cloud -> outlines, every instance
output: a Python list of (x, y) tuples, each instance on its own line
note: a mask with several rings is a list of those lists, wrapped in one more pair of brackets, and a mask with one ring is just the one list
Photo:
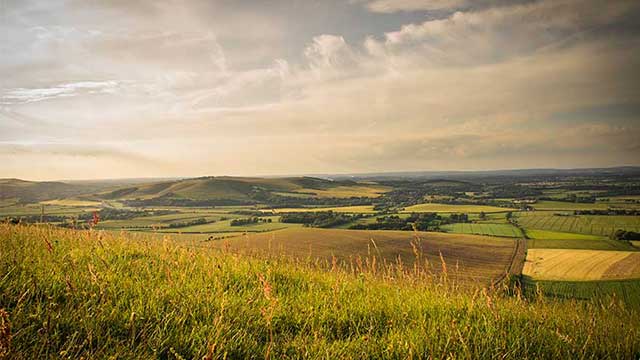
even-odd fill
[(104, 94), (114, 93), (122, 82), (111, 80), (109, 81), (83, 81), (61, 84), (55, 86), (44, 88), (24, 88), (12, 89), (0, 94), (0, 104), (7, 105), (27, 103), (49, 100), (64, 97), (70, 97), (83, 95)]
[(158, 160), (113, 146), (94, 144), (86, 144), (78, 143), (74, 144), (62, 143), (22, 143), (0, 142), (0, 156), (48, 155), (64, 157), (93, 159), (108, 158), (131, 162), (154, 162)]
[(605, 3), (596, 1), (557, 0), (559, 1), (541, 1), (529, 4), (498, 7), (480, 11), (456, 12), (446, 18), (426, 21), (422, 23), (405, 25), (400, 30), (386, 33), (384, 47), (389, 53), (400, 52), (409, 48), (434, 63), (460, 65), (469, 65), (490, 62), (498, 62), (514, 56), (526, 55), (536, 51), (553, 50), (570, 47), (600, 35), (596, 30), (629, 20), (630, 14), (640, 11), (640, 4), (632, 2)]
[(357, 1), (365, 3), (368, 10), (377, 13), (393, 13), (403, 11), (431, 10), (452, 9), (456, 9), (467, 5), (471, 2), (467, 0), (378, 0), (368, 1)]
[[(15, 151), (5, 169), (28, 172), (25, 159), (39, 166), (57, 159), (81, 158), (116, 169), (127, 176), (147, 175), (262, 174), (551, 166), (602, 166), (637, 162), (640, 133), (637, 111), (626, 112), (624, 121), (609, 124), (605, 116), (593, 117), (587, 109), (637, 102), (640, 86), (637, 81), (640, 55), (640, 38), (630, 19), (640, 12), (638, 2), (546, 0), (496, 6), (464, 6), (358, 40), (336, 31), (316, 32), (295, 54), (256, 62), (239, 60), (237, 56), (249, 58), (255, 53), (242, 46), (234, 49), (226, 37), (206, 26), (200, 13), (177, 11), (176, 22), (164, 23), (170, 3), (159, 2), (151, 13), (158, 24), (135, 12), (120, 12), (128, 25), (137, 15), (142, 23), (123, 33), (101, 25), (93, 33), (71, 21), (65, 28), (46, 26), (32, 30), (39, 38), (30, 54), (56, 55), (68, 50), (68, 63), (52, 69), (34, 64), (36, 76), (29, 72), (12, 78), (0, 96), (9, 121), (0, 121), (1, 140), (16, 143), (27, 140), (37, 143), (85, 143), (87, 138), (98, 144), (119, 144), (103, 151), (45, 146)], [(570, 123), (557, 120), (557, 113), (577, 113)], [(269, 47), (272, 43), (264, 37), (256, 37), (257, 47)], [(20, 69), (16, 64), (22, 53), (1, 69)], [(365, 14), (382, 20), (398, 14)], [(394, 2), (397, 8), (418, 2)], [(27, 119), (44, 119), (35, 125)], [(95, 165), (95, 174), (105, 173)]]

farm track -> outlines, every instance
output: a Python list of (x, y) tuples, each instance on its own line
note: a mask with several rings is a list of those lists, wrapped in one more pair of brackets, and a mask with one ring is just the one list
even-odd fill
[(526, 239), (516, 239), (514, 249), (512, 255), (508, 264), (507, 263), (506, 271), (492, 282), (492, 287), (497, 287), (505, 280), (507, 276), (521, 276), (524, 266), (526, 258)]

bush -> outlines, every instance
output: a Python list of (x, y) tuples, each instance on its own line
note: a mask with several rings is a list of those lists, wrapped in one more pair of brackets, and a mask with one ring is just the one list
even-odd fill
[(622, 241), (640, 240), (640, 233), (631, 231), (627, 231), (619, 229), (614, 234), (614, 239)]

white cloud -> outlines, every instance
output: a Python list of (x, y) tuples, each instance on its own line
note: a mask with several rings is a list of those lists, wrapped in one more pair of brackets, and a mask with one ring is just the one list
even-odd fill
[(364, 2), (366, 7), (372, 12), (381, 13), (393, 13), (403, 11), (430, 10), (455, 9), (469, 4), (470, 0), (365, 0), (360, 2)]
[(83, 95), (102, 94), (109, 94), (115, 92), (121, 83), (120, 81), (109, 80), (111, 81), (83, 81), (60, 84), (51, 87), (43, 88), (24, 88), (10, 89), (6, 92), (0, 93), (0, 104), (10, 105), (35, 102), (54, 99), (64, 97), (70, 97)]
[[(615, 30), (640, 10), (637, 1), (610, 2), (561, 0), (545, 0), (527, 4), (456, 12), (444, 18), (425, 21), (356, 41), (337, 33), (316, 35), (294, 56), (274, 59), (259, 66), (240, 66), (230, 51), (252, 56), (253, 52), (225, 47), (219, 36), (186, 15), (187, 30), (160, 31), (147, 21), (149, 28), (126, 34), (103, 30), (91, 36), (56, 38), (43, 37), (39, 45), (48, 56), (53, 42), (72, 52), (70, 62), (54, 72), (39, 72), (31, 86), (16, 86), (1, 90), (2, 103), (11, 108), (11, 118), (48, 119), (37, 126), (0, 121), (2, 140), (24, 139), (57, 140), (72, 143), (88, 138), (100, 143), (119, 142), (133, 154), (150, 154), (181, 166), (175, 167), (140, 160), (141, 168), (121, 167), (119, 173), (142, 171), (157, 175), (221, 174), (259, 174), (379, 170), (484, 168), (543, 166), (596, 166), (637, 162), (640, 134), (637, 119), (622, 127), (594, 120), (568, 124), (553, 120), (555, 113), (638, 101), (640, 86), (636, 80), (640, 42), (636, 32)], [(46, 162), (47, 147), (29, 157), (38, 164)], [(112, 157), (100, 156), (91, 159), (118, 168)], [(418, 2), (395, 2), (406, 8)], [(41, 74), (66, 78), (63, 82)], [(58, 158), (67, 156), (50, 150)]]

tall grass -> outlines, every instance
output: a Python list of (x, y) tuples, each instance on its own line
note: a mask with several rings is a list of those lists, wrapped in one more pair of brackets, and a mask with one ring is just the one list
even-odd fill
[(16, 226), (0, 224), (0, 307), (7, 313), (0, 325), (0, 353), (7, 351), (11, 359), (78, 358), (245, 358), (555, 358), (632, 358), (640, 356), (640, 314), (615, 301), (603, 302), (551, 301), (541, 297), (533, 300), (479, 288), (463, 290), (444, 285), (442, 281), (418, 279), (407, 272), (405, 276), (381, 276), (362, 266), (356, 272), (335, 266), (329, 271), (282, 257), (256, 258), (167, 240), (135, 239), (93, 231), (73, 231), (44, 226)]

